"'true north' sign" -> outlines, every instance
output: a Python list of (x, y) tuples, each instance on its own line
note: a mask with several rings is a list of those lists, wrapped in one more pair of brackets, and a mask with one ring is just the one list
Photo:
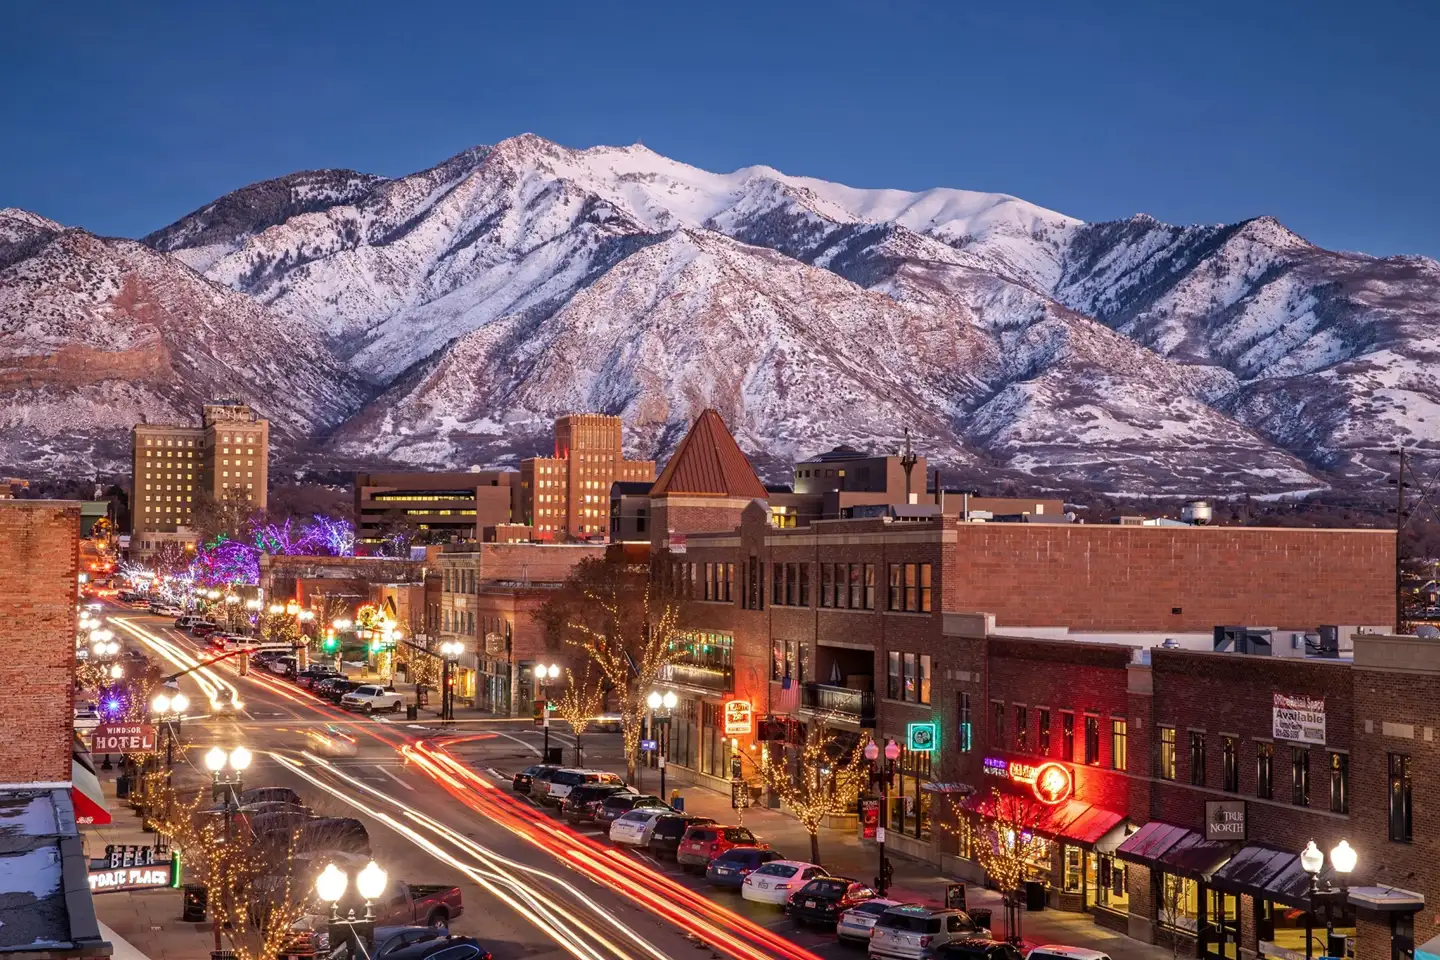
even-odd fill
[(1242, 800), (1206, 801), (1205, 839), (1225, 841), (1231, 840), (1242, 841), (1246, 839), (1246, 802)]
[(92, 753), (101, 754), (126, 753), (132, 754), (153, 753), (156, 747), (154, 728), (148, 724), (101, 724), (95, 728), (92, 737)]

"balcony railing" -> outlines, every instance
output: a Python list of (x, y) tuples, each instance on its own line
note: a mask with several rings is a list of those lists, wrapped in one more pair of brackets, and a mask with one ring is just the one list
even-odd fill
[(663, 678), (664, 682), (718, 692), (733, 690), (733, 667), (682, 663), (674, 663), (666, 666)]
[(812, 682), (807, 682), (802, 685), (800, 706), (802, 710), (819, 714), (832, 714), (840, 718), (850, 720), (862, 726), (875, 726), (875, 696), (873, 692)]

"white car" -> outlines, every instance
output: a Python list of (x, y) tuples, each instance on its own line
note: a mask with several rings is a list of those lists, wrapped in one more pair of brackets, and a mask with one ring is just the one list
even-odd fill
[(379, 711), (396, 712), (402, 708), (403, 698), (401, 694), (378, 685), (363, 685), (342, 696), (340, 706), (344, 709), (359, 710), (367, 714)]
[(74, 709), (74, 730), (84, 733), (94, 730), (100, 724), (101, 718), (95, 704), (91, 702), (76, 702)]
[[(960, 910), (931, 907), (913, 903), (889, 908), (877, 919), (869, 942), (868, 953), (871, 958), (893, 958), (897, 960), (920, 960), (934, 956), (941, 946), (957, 941), (976, 938), (990, 939), (990, 931), (975, 924), (968, 914)], [(1008, 943), (999, 948), (1005, 960), (1022, 960), (1019, 951)]]
[(790, 896), (812, 879), (827, 875), (825, 869), (818, 865), (800, 861), (777, 860), (760, 866), (745, 877), (741, 889), (742, 897), (747, 900), (784, 906)]
[(657, 821), (660, 817), (674, 812), (667, 808), (643, 808), (628, 812), (612, 822), (609, 835), (611, 841), (618, 844), (641, 847), (648, 846)]
[(589, 784), (597, 784), (623, 786), (623, 780), (615, 773), (599, 770), (566, 768), (554, 772), (549, 781), (547, 794), (542, 798), (543, 802), (556, 806), (562, 806), (574, 787)]
[(879, 916), (891, 907), (899, 906), (902, 902), (881, 898), (873, 898), (843, 912), (838, 919), (836, 929), (837, 936), (841, 941), (866, 942), (871, 938), (872, 930)]
[(1107, 954), (1093, 949), (1053, 944), (1048, 944), (1033, 948), (1026, 956), (1026, 960), (1111, 960)]

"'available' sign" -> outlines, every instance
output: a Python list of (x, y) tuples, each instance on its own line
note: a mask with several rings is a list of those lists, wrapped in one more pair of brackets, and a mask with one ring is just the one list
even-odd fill
[(148, 724), (101, 724), (95, 728), (92, 738), (92, 753), (101, 754), (127, 753), (132, 754), (154, 753), (156, 747), (154, 727)]
[(1272, 732), (1274, 738), (1318, 745), (1326, 744), (1326, 729), (1325, 706), (1323, 698), (1314, 698), (1273, 693), (1273, 719)]

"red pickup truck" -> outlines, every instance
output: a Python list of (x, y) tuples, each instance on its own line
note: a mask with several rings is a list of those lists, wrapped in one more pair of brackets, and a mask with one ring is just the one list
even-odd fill
[[(377, 929), (416, 926), (448, 927), (449, 923), (464, 912), (459, 887), (441, 885), (413, 884), (397, 881), (386, 891), (386, 895), (374, 907)], [(308, 917), (299, 922), (312, 928), (294, 930), (278, 954), (277, 960), (310, 960), (329, 955), (329, 946), (325, 943), (327, 926), (323, 919)], [(346, 901), (341, 900), (342, 913), (347, 909)], [(359, 914), (361, 905), (358, 901), (353, 904)]]

